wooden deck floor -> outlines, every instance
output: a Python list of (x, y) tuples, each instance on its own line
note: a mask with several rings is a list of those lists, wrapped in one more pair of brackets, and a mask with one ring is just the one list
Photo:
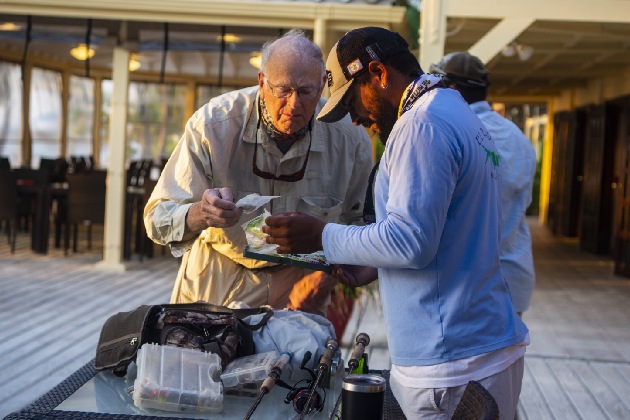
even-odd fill
[[(552, 238), (545, 228), (532, 221), (537, 281), (532, 308), (523, 316), (530, 330), (532, 342), (527, 351), (525, 373), (519, 408), (519, 420), (555, 419), (630, 419), (630, 279), (613, 276), (611, 261), (579, 252), (576, 240)], [(26, 233), (19, 234), (17, 254), (10, 254), (5, 235), (0, 237), (0, 393), (0, 418), (23, 407), (56, 385), (92, 358), (102, 323), (113, 313), (133, 308), (142, 303), (167, 302), (179, 262), (168, 255), (140, 261), (135, 255), (124, 274), (99, 271), (93, 266), (101, 257), (102, 243), (97, 229), (92, 251), (87, 253), (85, 242), (80, 243), (79, 253), (64, 257), (62, 251), (52, 247), (49, 255), (35, 255), (29, 250), (30, 239)], [(386, 369), (390, 366), (385, 329), (377, 297), (365, 301), (362, 309), (355, 311), (342, 341), (348, 349), (359, 331), (368, 333), (372, 340), (367, 349), (371, 368)]]
[(159, 251), (157, 257), (140, 261), (137, 255), (129, 262), (127, 271), (119, 273), (98, 271), (94, 264), (102, 258), (102, 231), (95, 225), (93, 251), (87, 251), (87, 244), (83, 234), (77, 254), (70, 252), (66, 258), (63, 251), (51, 245), (48, 256), (31, 253), (29, 235), (20, 232), (16, 254), (11, 254), (4, 235), (0, 239), (0, 376), (0, 419), (38, 398), (93, 358), (101, 327), (107, 318), (114, 313), (132, 309), (143, 303), (168, 302), (179, 262), (171, 257), (163, 257)]

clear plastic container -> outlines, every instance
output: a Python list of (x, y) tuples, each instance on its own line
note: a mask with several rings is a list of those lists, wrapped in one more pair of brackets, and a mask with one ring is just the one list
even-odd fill
[(264, 380), (271, 371), (279, 356), (276, 351), (267, 352), (256, 354), (235, 359), (230, 362), (221, 376), (224, 387), (229, 388), (236, 387), (243, 384), (256, 383)]
[(218, 355), (197, 350), (166, 345), (144, 344), (138, 352), (136, 363), (137, 367), (137, 377), (134, 383), (133, 399), (135, 406), (142, 408), (153, 408), (167, 411), (209, 413), (216, 413), (221, 411), (223, 407), (223, 387), (219, 377), (221, 372), (221, 361)]

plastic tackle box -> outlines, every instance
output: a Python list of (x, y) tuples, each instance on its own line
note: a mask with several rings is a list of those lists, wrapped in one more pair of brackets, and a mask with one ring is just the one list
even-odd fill
[(221, 376), (222, 384), (227, 388), (235, 387), (241, 384), (252, 383), (262, 381), (268, 376), (277, 360), (279, 356), (276, 351), (267, 352), (256, 354), (235, 359), (230, 362)]
[(137, 377), (134, 383), (133, 399), (135, 406), (142, 408), (153, 408), (168, 411), (210, 413), (216, 413), (221, 411), (223, 407), (223, 387), (220, 381), (221, 361), (218, 355), (197, 350), (166, 345), (144, 344), (138, 352), (136, 363), (137, 367)]

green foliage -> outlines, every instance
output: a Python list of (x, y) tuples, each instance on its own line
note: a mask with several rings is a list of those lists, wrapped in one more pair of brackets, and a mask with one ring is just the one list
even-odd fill
[(410, 42), (410, 50), (417, 50), (419, 47), (419, 42), (420, 16), (419, 8), (422, 0), (398, 0), (394, 3), (399, 6), (404, 6), (406, 9), (404, 19), (407, 32), (404, 37)]

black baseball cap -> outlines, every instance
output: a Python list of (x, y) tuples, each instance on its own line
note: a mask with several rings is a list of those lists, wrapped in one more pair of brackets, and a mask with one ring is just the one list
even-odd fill
[(457, 84), (470, 87), (483, 88), (489, 86), (489, 72), (481, 60), (465, 50), (464, 52), (455, 52), (445, 55), (438, 64), (431, 64), (429, 72), (443, 74)]
[(316, 118), (321, 121), (330, 123), (338, 121), (346, 115), (347, 111), (342, 105), (343, 98), (350, 88), (355, 78), (366, 71), (370, 62), (375, 61), (381, 62), (401, 52), (409, 52), (408, 43), (399, 34), (380, 27), (363, 27), (347, 32), (335, 45), (330, 52), (326, 64), (326, 72), (328, 85), (331, 95), (327, 102)]

